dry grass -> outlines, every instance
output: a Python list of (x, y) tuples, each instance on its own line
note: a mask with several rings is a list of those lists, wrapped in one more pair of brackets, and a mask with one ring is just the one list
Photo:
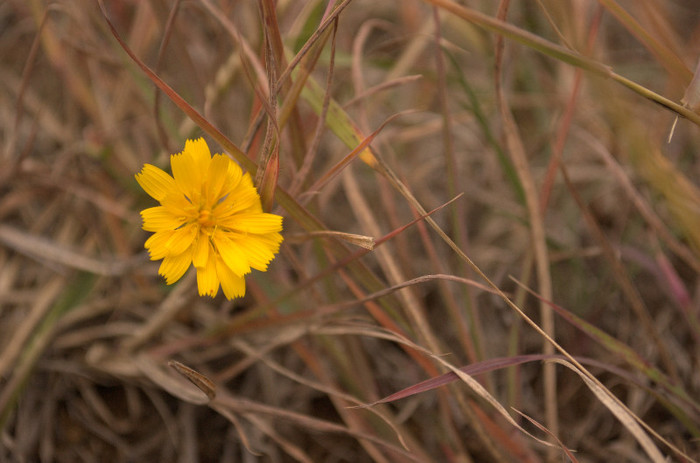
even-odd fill
[[(700, 50), (700, 13), (694, 1), (553, 0), (473, 1), (462, 7), (448, 0), (354, 1), (103, 0), (107, 18), (94, 0), (6, 0), (0, 10), (0, 461), (170, 461), (433, 462), (529, 461), (697, 461), (700, 457), (700, 146), (699, 88), (686, 94)], [(285, 244), (268, 272), (250, 275), (245, 299), (199, 298), (192, 272), (173, 287), (166, 286), (144, 250), (139, 210), (152, 204), (133, 179), (145, 161), (166, 167), (169, 153), (181, 151), (185, 139), (200, 136), (254, 173), (274, 212), (285, 216)], [(670, 144), (666, 141), (676, 113), (682, 114)]]

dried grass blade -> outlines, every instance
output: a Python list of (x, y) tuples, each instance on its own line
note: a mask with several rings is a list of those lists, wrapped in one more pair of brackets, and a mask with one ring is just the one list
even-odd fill
[(578, 461), (573, 454), (571, 450), (566, 447), (557, 436), (550, 432), (546, 427), (542, 425), (532, 418), (516, 409), (512, 410), (517, 413), (539, 429), (543, 432), (549, 435), (552, 440), (563, 450), (572, 463), (578, 463)]
[(639, 355), (635, 350), (569, 311), (558, 305), (550, 301), (546, 301), (539, 295), (516, 280), (513, 280), (519, 285), (535, 297), (545, 302), (559, 315), (571, 324), (586, 334), (594, 340), (600, 345), (626, 362), (637, 371), (643, 374), (650, 380), (662, 386), (668, 391), (683, 401), (686, 405), (694, 409), (696, 413), (700, 413), (700, 405), (687, 394), (682, 388), (677, 386), (662, 372), (656, 368)]
[(259, 189), (263, 210), (267, 212), (272, 210), (275, 192), (277, 187), (277, 182), (279, 175), (279, 144), (274, 140), (270, 155), (266, 156), (265, 162), (259, 185)]
[[(326, 124), (347, 147), (354, 148), (361, 144), (364, 138), (359, 130), (350, 117), (336, 101), (331, 98), (327, 110)], [(306, 83), (302, 91), (302, 96), (312, 107), (316, 114), (321, 114), (324, 109), (324, 96), (326, 92), (320, 86), (313, 78), (309, 78)], [(361, 160), (371, 166), (376, 167), (376, 160), (370, 148), (367, 146), (358, 154)]]
[(56, 277), (45, 286), (35, 308), (36, 313), (41, 319), (31, 320), (31, 325), (17, 332), (12, 341), (22, 341), (22, 343), (6, 350), (2, 360), (3, 365), (0, 371), (5, 370), (13, 360), (17, 358), (15, 367), (9, 378), (0, 391), (0, 429), (4, 429), (11, 412), (35, 366), (40, 357), (53, 339), (58, 321), (69, 311), (77, 306), (90, 292), (95, 282), (95, 276), (83, 272), (66, 287), (63, 277)]
[[(307, 387), (329, 395), (349, 403), (354, 403), (360, 405), (362, 402), (353, 396), (334, 387), (316, 381), (310, 380), (281, 365), (263, 353), (242, 341), (234, 341), (234, 345), (249, 356), (259, 359), (268, 367), (279, 374)], [(371, 410), (374, 413), (392, 429), (402, 445), (405, 449), (409, 449), (404, 437), (402, 434), (398, 424), (386, 413), (375, 408)], [(306, 329), (303, 333), (306, 334)]]
[(596, 155), (600, 157), (604, 162), (637, 210), (647, 223), (654, 231), (657, 237), (681, 259), (696, 272), (700, 274), (700, 261), (691, 249), (674, 236), (668, 227), (636, 188), (626, 172), (600, 140), (580, 130), (576, 130), (576, 135), (584, 140)]
[(204, 375), (181, 363), (173, 360), (168, 362), (168, 366), (173, 368), (206, 394), (209, 399), (212, 400), (216, 397), (216, 387), (214, 383)]
[[(172, 35), (173, 31), (173, 27), (179, 11), (182, 0), (175, 0), (172, 6), (166, 23), (162, 40), (159, 47), (157, 61), (155, 67), (155, 72), (157, 73), (163, 60), (165, 51)], [(174, 152), (168, 139), (166, 130), (161, 117), (160, 107), (161, 93), (156, 87), (153, 104), (153, 111), (157, 132), (163, 147), (169, 152)]]
[[(340, 269), (347, 267), (354, 261), (359, 259), (371, 251), (369, 249), (363, 248), (349, 254), (315, 275), (296, 285), (293, 289), (276, 299), (232, 319), (224, 325), (216, 328), (210, 335), (214, 337), (230, 335), (231, 333), (235, 332), (238, 326), (260, 316), (279, 303), (292, 297), (313, 284)], [(460, 197), (461, 195), (413, 220), (407, 224), (395, 230), (376, 240), (374, 247), (378, 247), (398, 234), (420, 221), (440, 210)], [(375, 294), (383, 293), (387, 289), (381, 288), (377, 288)]]
[[(307, 193), (313, 194), (321, 190), (325, 185), (342, 172), (345, 167), (354, 159), (358, 156), (371, 165), (375, 163), (375, 159), (369, 146), (376, 137), (383, 129), (384, 127), (397, 118), (403, 115), (414, 113), (415, 111), (410, 110), (395, 114), (386, 119), (378, 128), (360, 142), (352, 151), (336, 164), (324, 175), (320, 178), (308, 189)], [(359, 137), (359, 131), (355, 131), (354, 136)], [(329, 126), (332, 124), (329, 121)], [(329, 118), (331, 117), (329, 112)]]
[[(300, 447), (278, 433), (270, 423), (257, 415), (252, 414), (248, 414), (244, 417), (253, 424), (256, 428), (269, 437), (280, 446), (280, 448), (296, 461), (303, 463), (314, 463), (314, 460)], [(255, 454), (262, 457), (262, 454)]]
[(28, 376), (33, 365), (32, 344), (36, 346), (37, 342), (32, 341), (32, 336), (37, 340), (38, 327), (43, 319), (47, 318), (52, 304), (58, 296), (65, 282), (64, 278), (57, 276), (44, 285), (43, 289), (38, 295), (33, 306), (21, 324), (16, 327), (11, 337), (3, 343), (2, 350), (0, 354), (0, 377), (5, 378), (0, 396), (0, 429), (4, 429), (4, 425), (24, 379)]
[[(271, 319), (261, 320), (254, 323), (251, 320), (265, 313), (267, 306), (241, 315), (233, 319), (226, 325), (217, 329), (211, 336), (223, 336), (224, 330), (227, 336), (253, 331), (257, 331), (278, 326), (289, 326), (300, 321), (307, 320), (311, 317), (329, 316), (348, 309), (377, 300), (392, 294), (401, 289), (432, 281), (451, 281), (471, 286), (479, 290), (496, 294), (493, 290), (473, 280), (446, 274), (434, 274), (421, 276), (383, 289), (377, 292), (366, 295), (360, 298), (339, 302), (323, 306), (319, 306), (295, 312), (289, 315), (281, 316)], [(269, 306), (275, 306), (277, 302), (272, 302)]]
[(525, 205), (525, 194), (520, 180), (510, 159), (504, 151), (500, 142), (491, 127), (488, 115), (484, 110), (476, 91), (462, 72), (459, 64), (456, 59), (452, 54), (448, 54), (453, 68), (457, 74), (457, 80), (468, 100), (468, 104), (462, 103), (475, 117), (489, 146), (495, 153), (499, 163), (500, 167), (514, 192), (520, 204)]
[[(503, 80), (504, 42), (503, 37), (497, 37), (496, 50), (495, 82), (497, 103), (503, 127), (503, 133), (508, 153), (523, 188), (528, 217), (532, 250), (534, 254), (538, 287), (541, 294), (549, 300), (552, 296), (552, 281), (550, 267), (549, 254), (544, 226), (544, 213), (540, 206), (537, 188), (520, 132), (502, 85)], [(556, 371), (552, 365), (545, 365), (543, 373), (543, 387), (546, 424), (556, 436), (559, 432), (559, 422), (557, 408), (557, 388)], [(543, 331), (551, 338), (555, 338), (555, 321), (551, 310), (545, 303), (540, 303), (539, 312)], [(553, 355), (556, 349), (546, 339), (542, 339), (543, 354)], [(505, 16), (508, 2), (502, 2), (499, 14)]]
[(183, 279), (168, 295), (159, 305), (156, 311), (152, 312), (151, 315), (146, 322), (140, 325), (138, 329), (133, 332), (131, 336), (124, 340), (123, 347), (128, 351), (133, 351), (146, 342), (153, 336), (163, 330), (166, 326), (186, 305), (191, 294), (191, 290), (195, 283), (195, 272), (189, 272)]
[(562, 360), (556, 359), (552, 361), (568, 368), (577, 374), (594, 394), (599, 401), (615, 415), (618, 420), (627, 428), (654, 463), (664, 463), (667, 461), (653, 442), (638, 423), (639, 418), (626, 408), (620, 405), (619, 401), (613, 400), (608, 391), (603, 389), (600, 385), (592, 381), (577, 368), (569, 362)]
[(291, 242), (299, 242), (318, 237), (333, 237), (363, 248), (370, 251), (374, 249), (375, 243), (375, 239), (369, 236), (328, 230), (329, 231), (314, 231), (303, 234), (289, 235), (285, 237), (286, 241)]
[(645, 46), (658, 60), (669, 73), (680, 78), (686, 82), (691, 78), (691, 74), (688, 68), (680, 57), (672, 50), (665, 45), (651, 34), (629, 13), (615, 0), (598, 0), (600, 4), (613, 14), (621, 24)]
[(35, 236), (6, 225), (0, 225), (0, 243), (42, 263), (50, 262), (59, 264), (66, 267), (81, 270), (98, 275), (109, 276), (119, 276), (142, 264), (144, 260), (140, 257), (128, 259), (99, 260), (68, 248), (44, 238)]
[(24, 99), (28, 84), (35, 65), (39, 47), (41, 43), (42, 33), (47, 23), (49, 15), (50, 9), (46, 9), (38, 25), (36, 36), (26, 59), (19, 88), (17, 94), (14, 119), (13, 130), (7, 134), (5, 150), (3, 154), (6, 161), (12, 159), (15, 155), (15, 148), (18, 137), (21, 119), (24, 113)]
[[(558, 357), (556, 356), (540, 354), (534, 354), (511, 357), (506, 357), (490, 359), (458, 368), (465, 373), (473, 376), (513, 366), (521, 365), (529, 362), (540, 361)], [(378, 404), (391, 402), (429, 391), (456, 381), (459, 377), (454, 372), (449, 372), (434, 378), (431, 378), (403, 389), (381, 399), (373, 404)]]
[(345, 434), (380, 445), (412, 461), (421, 461), (418, 457), (403, 449), (372, 434), (362, 431), (354, 430), (336, 423), (288, 410), (267, 405), (244, 399), (235, 398), (228, 395), (221, 394), (211, 402), (210, 407), (220, 413), (227, 412), (235, 412), (239, 414), (258, 414), (269, 415), (282, 420), (288, 421), (305, 428), (320, 432)]
[(164, 366), (146, 354), (140, 354), (135, 358), (134, 362), (139, 370), (143, 374), (154, 383), (175, 397), (188, 403), (196, 405), (205, 405), (209, 403), (211, 399), (207, 396), (206, 392), (198, 387), (194, 389), (193, 385), (180, 376), (176, 376), (168, 373)]
[[(303, 153), (304, 157), (300, 164), (298, 171), (289, 189), (290, 193), (296, 197), (301, 188), (307, 182), (307, 178), (310, 172), (317, 155), (324, 131), (327, 117), (327, 113), (331, 98), (331, 90), (334, 77), (336, 48), (337, 21), (333, 22), (330, 56), (325, 92), (322, 103), (322, 108), (314, 130), (312, 138), (307, 151)], [(306, 59), (306, 63), (300, 67), (301, 71), (301, 76), (297, 72), (297, 78), (292, 86), (292, 90), (285, 101), (284, 105), (290, 105), (296, 110), (299, 98), (309, 76), (310, 71), (315, 65), (321, 53), (326, 35), (323, 42), (319, 42), (315, 48), (313, 53)]]
[(603, 77), (608, 77), (638, 94), (653, 101), (690, 120), (700, 126), (700, 116), (687, 108), (668, 99), (628, 79), (613, 72), (610, 67), (585, 56), (556, 44), (506, 22), (498, 20), (475, 10), (467, 8), (449, 0), (424, 0), (425, 2), (442, 8), (469, 22), (485, 29), (521, 43), (543, 54), (593, 73)]
[(560, 61), (568, 63), (602, 76), (610, 76), (611, 68), (593, 59), (549, 41), (537, 35), (517, 27), (509, 23), (492, 17), (470, 8), (461, 5), (449, 0), (423, 0), (427, 3), (443, 9), (452, 13), (456, 16), (487, 30), (509, 38)]
[[(649, 308), (633, 283), (628, 273), (618, 258), (611, 244), (590, 210), (573, 185), (566, 167), (562, 163), (560, 167), (564, 181), (571, 195), (577, 204), (590, 231), (601, 247), (603, 254), (613, 270), (613, 275), (628, 302), (635, 313), (648, 337), (653, 341), (657, 348), (662, 362), (668, 373), (676, 381), (679, 377), (678, 370), (660, 333), (650, 314)], [(545, 299), (551, 299), (551, 297), (543, 295)]]
[(136, 55), (120, 36), (110, 19), (103, 2), (105, 0), (97, 0), (103, 16), (107, 23), (113, 35), (122, 48), (156, 86), (168, 96), (171, 100), (177, 106), (195, 122), (199, 126), (210, 135), (234, 157), (245, 169), (253, 174), (257, 171), (257, 167), (254, 162), (217, 128), (213, 125), (201, 114), (181, 97), (176, 91), (165, 82)]
[(683, 105), (687, 107), (691, 110), (697, 113), (700, 113), (700, 61), (699, 59), (694, 75), (681, 100), (680, 100)]
[(258, 457), (262, 457), (263, 455), (253, 449), (247, 436), (244, 431), (240, 421), (232, 411), (223, 407), (213, 408), (232, 423), (243, 445), (248, 452), (252, 455)]
[[(414, 343), (406, 338), (391, 332), (368, 327), (358, 333), (365, 336), (373, 336), (406, 345), (429, 356), (449, 370), (459, 379), (465, 383), (474, 393), (483, 399), (488, 403), (507, 421), (517, 429), (538, 442), (551, 448), (553, 445), (536, 437), (520, 426), (494, 396), (489, 393), (484, 387), (469, 374), (461, 368), (455, 367), (438, 355)], [(368, 407), (382, 402), (378, 401), (364, 405)], [(335, 329), (327, 329), (322, 332), (333, 332)]]

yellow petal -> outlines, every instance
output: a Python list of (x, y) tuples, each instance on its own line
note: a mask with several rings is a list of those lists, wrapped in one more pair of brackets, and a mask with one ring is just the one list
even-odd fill
[(199, 295), (202, 296), (207, 295), (213, 297), (215, 297), (218, 292), (219, 286), (219, 281), (216, 268), (215, 259), (209, 259), (208, 264), (203, 267), (197, 268), (197, 280)]
[(225, 236), (224, 232), (219, 231), (212, 236), (212, 238), (221, 258), (227, 267), (228, 266), (233, 273), (239, 276), (243, 276), (251, 271), (248, 261), (246, 252), (239, 244)]
[(258, 213), (243, 212), (224, 219), (220, 220), (219, 225), (244, 233), (263, 234), (282, 231), (282, 217), (277, 215), (262, 212)]
[(143, 220), (143, 229), (147, 231), (155, 232), (175, 229), (181, 226), (185, 222), (185, 218), (174, 215), (163, 206), (156, 206), (158, 207), (147, 208), (140, 212)]
[(168, 256), (164, 258), (159, 269), (159, 274), (166, 278), (166, 284), (172, 284), (181, 278), (190, 266), (191, 260), (191, 251), (187, 251), (177, 256)]
[[(251, 242), (248, 257), (251, 267), (261, 271), (266, 271), (269, 263), (273, 260), (275, 256), (279, 251), (280, 244), (283, 240), (281, 233), (271, 233), (261, 236), (257, 234)], [(259, 245), (259, 248), (251, 244), (256, 241)]]
[(240, 248), (244, 250), (246, 260), (250, 267), (260, 271), (266, 271), (269, 263), (274, 259), (274, 255), (278, 252), (282, 237), (278, 232), (265, 235), (250, 235), (236, 239)]
[(260, 202), (260, 198), (257, 192), (254, 188), (249, 188), (247, 189), (235, 191), (231, 193), (220, 203), (213, 209), (213, 213), (221, 220), (229, 218), (234, 215), (244, 212), (262, 212)]
[(195, 218), (197, 213), (197, 209), (177, 187), (172, 192), (168, 193), (161, 201), (161, 205), (173, 214), (183, 216), (190, 218)]
[(239, 188), (251, 188), (255, 189), (250, 173), (246, 172), (242, 177), (239, 184)]
[(235, 298), (245, 296), (245, 280), (243, 276), (239, 276), (233, 273), (231, 269), (219, 258), (215, 259), (217, 275), (221, 283), (222, 288), (226, 298), (230, 300)]
[(257, 237), (265, 242), (275, 254), (279, 252), (280, 246), (284, 239), (281, 233), (276, 232), (274, 233), (269, 233), (262, 235), (258, 235)]
[(141, 171), (135, 175), (136, 180), (146, 193), (160, 202), (167, 194), (175, 189), (175, 181), (171, 176), (162, 170), (150, 164), (145, 164)]
[[(241, 180), (234, 194), (239, 197), (237, 210), (240, 211), (248, 210), (250, 212), (262, 212), (262, 209), (259, 194), (253, 183), (252, 179), (249, 173), (246, 173)], [(254, 199), (248, 196), (253, 193), (255, 197)]]
[(200, 228), (197, 224), (192, 223), (184, 226), (174, 231), (166, 246), (171, 254), (168, 255), (177, 255), (181, 254), (191, 247), (192, 248)]
[(145, 247), (148, 251), (151, 260), (159, 260), (171, 254), (167, 245), (174, 232), (175, 231), (169, 230), (157, 232), (147, 239), (145, 243)]
[[(221, 154), (215, 154), (209, 165), (207, 177), (208, 177), (207, 192), (207, 206), (212, 207), (224, 197), (227, 189), (230, 190), (231, 175), (229, 172), (232, 163), (240, 173), (240, 168), (230, 159), (226, 156)], [(234, 181), (238, 184), (238, 178)]]
[(204, 233), (200, 232), (197, 238), (194, 250), (193, 258), (193, 262), (194, 266), (198, 268), (206, 266), (209, 259), (211, 245), (208, 236)]
[(223, 198), (237, 190), (240, 186), (240, 183), (243, 176), (243, 172), (239, 165), (232, 161), (228, 165), (227, 169), (224, 173), (225, 175), (225, 181), (222, 189), (220, 193), (220, 197)]
[(209, 148), (204, 138), (201, 137), (197, 139), (190, 139), (186, 140), (184, 151), (189, 153), (199, 167), (201, 174), (206, 174), (212, 156)]
[(202, 191), (202, 186), (206, 181), (205, 175), (208, 171), (209, 165), (211, 161), (211, 155), (208, 147), (203, 138), (195, 140), (187, 140), (185, 147), (182, 153), (171, 156), (171, 168), (173, 173), (174, 181), (182, 192), (195, 204), (199, 203)]

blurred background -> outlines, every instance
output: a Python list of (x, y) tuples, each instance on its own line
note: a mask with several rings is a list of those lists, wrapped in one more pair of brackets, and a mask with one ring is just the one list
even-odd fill
[[(694, 461), (700, 458), (700, 115), (700, 82), (693, 81), (700, 52), (700, 9), (695, 1), (531, 0), (450, 2), (445, 0), (354, 1), (104, 0), (63, 0), (0, 0), (0, 461), (354, 462), (611, 461)], [(193, 268), (179, 283), (168, 287), (146, 254), (139, 210), (155, 205), (133, 179), (145, 162), (169, 170), (169, 156), (182, 150), (185, 140), (204, 136), (213, 152), (226, 152), (243, 164), (273, 172), (259, 187), (278, 188), (271, 211), (284, 216), (284, 244), (267, 272), (249, 275), (244, 299), (198, 297)], [(459, 378), (451, 369), (462, 368), (471, 376)]]

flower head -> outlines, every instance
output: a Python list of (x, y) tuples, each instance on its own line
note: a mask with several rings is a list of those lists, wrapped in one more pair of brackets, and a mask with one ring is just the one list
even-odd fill
[(140, 186), (161, 205), (142, 210), (143, 229), (155, 233), (144, 243), (152, 261), (163, 259), (158, 273), (165, 277), (167, 285), (180, 279), (192, 263), (196, 269), (199, 295), (217, 296), (220, 284), (227, 299), (231, 299), (245, 295), (245, 275), (253, 269), (265, 271), (279, 249), (282, 239), (282, 217), (263, 212), (259, 196), (248, 173), (244, 174), (239, 166), (222, 153), (212, 156), (204, 139), (187, 140), (183, 153), (170, 156), (173, 176), (147, 163), (135, 177)]

